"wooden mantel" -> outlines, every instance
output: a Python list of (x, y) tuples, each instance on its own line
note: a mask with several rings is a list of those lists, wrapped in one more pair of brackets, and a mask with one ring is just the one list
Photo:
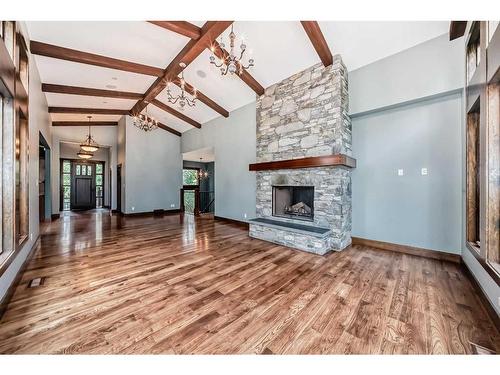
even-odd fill
[(356, 159), (353, 158), (344, 154), (331, 155), (314, 157), (308, 157), (297, 159), (282, 160), (278, 161), (255, 163), (249, 165), (249, 171), (275, 170), (282, 169), (294, 169), (305, 168), (322, 167), (337, 166), (351, 168), (356, 168)]

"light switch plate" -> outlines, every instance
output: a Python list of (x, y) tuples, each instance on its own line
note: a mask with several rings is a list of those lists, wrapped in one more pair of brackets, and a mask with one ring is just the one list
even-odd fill
[(402, 169), (398, 169), (398, 176), (403, 176), (404, 174), (404, 170)]
[(421, 175), (428, 175), (428, 169), (426, 168), (421, 168)]

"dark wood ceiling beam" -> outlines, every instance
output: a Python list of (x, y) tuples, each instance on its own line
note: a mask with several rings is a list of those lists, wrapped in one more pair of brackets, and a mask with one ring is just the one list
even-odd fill
[(54, 84), (42, 83), (42, 92), (76, 95), (88, 96), (105, 97), (121, 99), (125, 99), (138, 100), (142, 99), (143, 95), (142, 93), (127, 92), (123, 91), (106, 90), (73, 86), (70, 86)]
[(119, 124), (115, 121), (116, 122), (110, 121), (90, 121), (92, 122), (86, 121), (53, 121), (51, 126), (90, 126), (116, 126)]
[(179, 34), (195, 40), (199, 39), (201, 35), (201, 29), (195, 25), (185, 21), (147, 21), (153, 24), (168, 30)]
[(92, 108), (86, 108), (64, 107), (49, 107), (48, 110), (49, 113), (58, 113), (81, 114), (90, 114), (113, 115), (126, 115), (130, 112), (128, 110), (116, 109)]
[(182, 134), (178, 131), (168, 126), (161, 123), (158, 123), (158, 127), (175, 135), (180, 137), (181, 135)]
[(322, 62), (325, 67), (330, 66), (333, 62), (333, 57), (331, 52), (326, 41), (317, 21), (300, 21), (304, 29), (320, 58)]
[(214, 40), (226, 29), (231, 25), (232, 21), (207, 21), (201, 29), (200, 36), (197, 40), (191, 39), (181, 51), (177, 55), (164, 71), (163, 77), (155, 79), (155, 81), (146, 92), (143, 99), (137, 102), (135, 106), (130, 110), (134, 114), (138, 114), (145, 108), (147, 104), (157, 97), (162, 90), (167, 86), (168, 82), (174, 81), (182, 70), (179, 65), (182, 61), (187, 66), (207, 48), (209, 48)]
[(451, 21), (450, 24), (449, 35), (450, 41), (451, 41), (458, 38), (464, 36), (467, 25), (467, 21)]
[(152, 76), (162, 77), (163, 73), (163, 69), (113, 58), (95, 54), (80, 51), (48, 44), (36, 41), (30, 41), (30, 47), (31, 53), (38, 55), (75, 62), (102, 67)]
[[(32, 53), (50, 57), (102, 67), (154, 76), (159, 77), (163, 77), (164, 71), (163, 69), (125, 61), (75, 50), (65, 48), (34, 41), (31, 43)], [(223, 108), (212, 100), (202, 93), (198, 91), (198, 97), (200, 101), (222, 115), (228, 117), (228, 111)], [(193, 93), (193, 86), (186, 82), (186, 87), (188, 92)], [(199, 29), (194, 25), (186, 23), (197, 29)], [(138, 100), (142, 98), (135, 97), (134, 99)]]
[(164, 111), (176, 117), (197, 128), (201, 128), (201, 124), (187, 116), (164, 103), (156, 99), (152, 99), (154, 100), (150, 103), (152, 104)]
[[(197, 97), (199, 101), (200, 101), (213, 110), (217, 112), (226, 118), (229, 117), (229, 112), (204, 94), (201, 91), (197, 90)], [(194, 87), (190, 84), (186, 82), (185, 83), (185, 89), (189, 94), (193, 95), (194, 93)], [(181, 86), (180, 78), (177, 77), (173, 82), (173, 83), (179, 87)]]

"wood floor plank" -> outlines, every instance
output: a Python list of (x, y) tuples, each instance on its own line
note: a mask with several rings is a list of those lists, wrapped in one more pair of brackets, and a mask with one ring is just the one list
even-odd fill
[[(64, 213), (59, 220), (45, 225), (39, 245), (22, 278), (0, 323), (0, 353), (175, 354), (255, 353), (267, 354), (350, 353), (368, 354), (385, 353), (402, 354), (471, 353), (470, 341), (499, 352), (500, 337), (467, 277), (457, 264), (384, 251), (356, 245), (341, 252), (318, 256), (251, 238), (243, 227), (208, 217), (195, 218), (189, 215), (169, 215), (162, 217), (123, 217), (111, 215), (106, 209), (81, 213)], [(44, 284), (36, 288), (27, 288), (29, 281), (36, 277), (45, 277)]]

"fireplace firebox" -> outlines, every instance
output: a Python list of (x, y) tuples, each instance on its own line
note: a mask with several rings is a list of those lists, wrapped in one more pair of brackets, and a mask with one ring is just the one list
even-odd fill
[(273, 186), (272, 204), (273, 216), (278, 217), (308, 221), (313, 221), (314, 217), (314, 186)]

